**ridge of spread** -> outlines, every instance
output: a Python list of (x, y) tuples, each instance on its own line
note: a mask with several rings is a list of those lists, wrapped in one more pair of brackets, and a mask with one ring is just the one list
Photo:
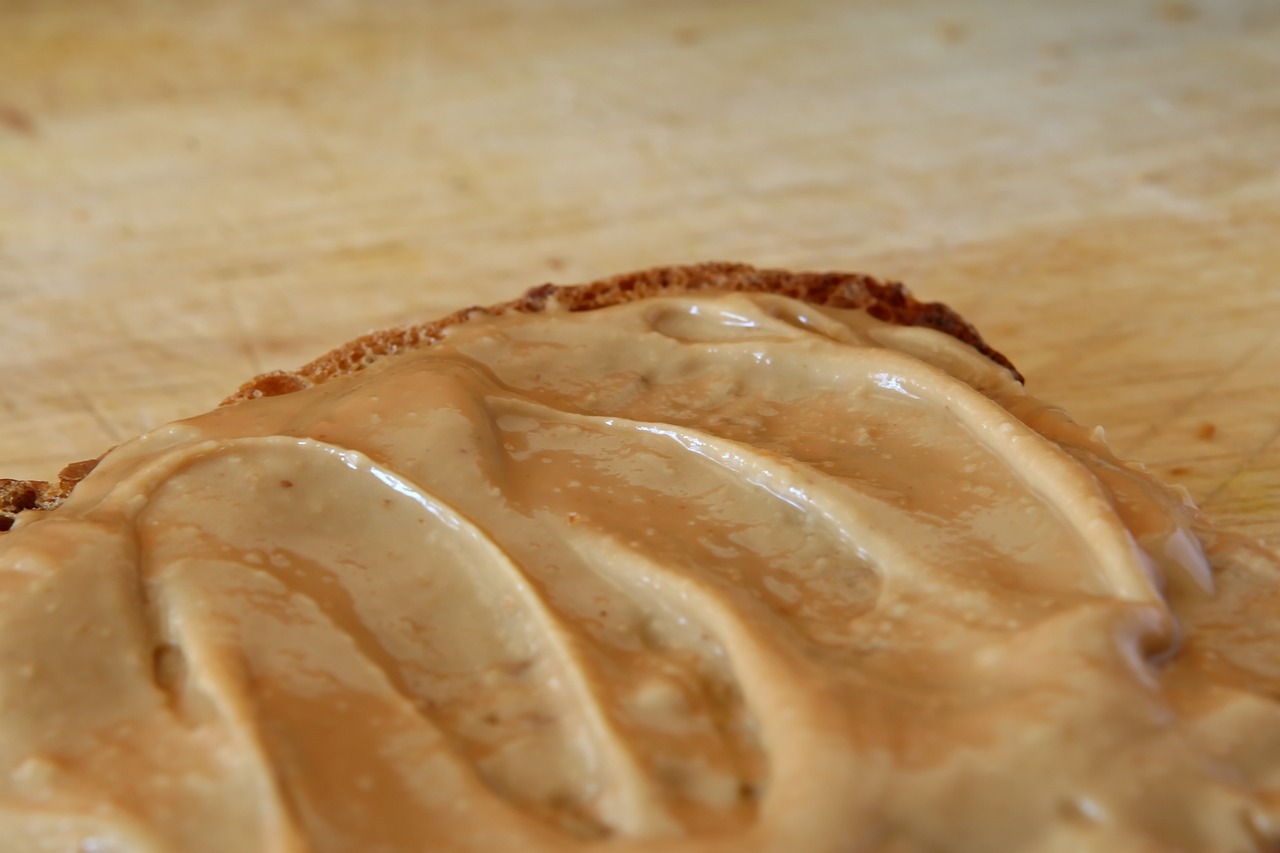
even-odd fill
[(440, 341), (304, 391), (232, 406), (160, 429), (113, 450), (56, 512), (25, 515), (0, 541), (0, 834), (7, 850), (184, 851), (665, 850), (901, 850), (1252, 849), (1280, 843), (1280, 569), (1273, 554), (1207, 529), (1187, 500), (1113, 457), (1101, 439), (1025, 393), (1007, 372), (947, 335), (760, 293), (656, 297), (594, 311), (475, 317)]

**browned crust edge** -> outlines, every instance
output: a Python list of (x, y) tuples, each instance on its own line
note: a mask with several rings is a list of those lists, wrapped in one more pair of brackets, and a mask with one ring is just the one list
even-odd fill
[[(1024, 380), (1008, 359), (985, 343), (977, 330), (946, 304), (917, 301), (902, 284), (855, 273), (825, 272), (798, 272), (755, 268), (744, 264), (713, 262), (695, 265), (654, 268), (577, 286), (540, 285), (514, 300), (487, 307), (470, 307), (429, 323), (371, 333), (351, 341), (295, 371), (273, 371), (250, 380), (220, 405), (231, 405), (266, 396), (290, 393), (363, 369), (384, 356), (438, 342), (449, 328), (477, 317), (543, 311), (553, 307), (570, 311), (587, 311), (664, 294), (712, 291), (767, 292), (827, 307), (861, 309), (877, 319), (899, 325), (933, 328), (963, 341), (1008, 370), (1019, 380)], [(30, 510), (47, 510), (57, 506), (96, 465), (97, 459), (73, 464), (62, 471), (58, 483), (0, 479), (0, 532), (8, 529), (18, 514)]]

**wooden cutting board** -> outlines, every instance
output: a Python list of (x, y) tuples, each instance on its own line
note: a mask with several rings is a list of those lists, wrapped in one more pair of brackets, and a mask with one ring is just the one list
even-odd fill
[(1180, 484), (1228, 527), (1280, 542), (1280, 7), (1268, 0), (1032, 4), (913, 2), (344, 2), (126, 0), (75, 4), (0, 2), (0, 402), (0, 476), (43, 477), (158, 423), (207, 409), (252, 373), (300, 363), (363, 331), (508, 297), (546, 279), (570, 283), (649, 265), (717, 258), (800, 268), (856, 269), (906, 280), (920, 296), (951, 302), (1022, 368), (1033, 392), (1106, 429), (1117, 449)]

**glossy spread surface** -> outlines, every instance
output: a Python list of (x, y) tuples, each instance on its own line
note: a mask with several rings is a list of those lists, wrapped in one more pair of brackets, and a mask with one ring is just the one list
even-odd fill
[(443, 342), (302, 392), (230, 407), (161, 429), (116, 449), (49, 518), (29, 514), (0, 539), (0, 833), (16, 850), (383, 851), (538, 849), (910, 850), (1249, 849), (1280, 840), (1280, 575), (1272, 555), (1199, 528), (1180, 498), (1115, 461), (1098, 437), (1030, 397), (1001, 369), (947, 336), (771, 296), (660, 297), (597, 311), (478, 319), (453, 329)]

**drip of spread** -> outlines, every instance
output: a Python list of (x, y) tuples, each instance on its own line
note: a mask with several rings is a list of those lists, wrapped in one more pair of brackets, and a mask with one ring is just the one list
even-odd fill
[(1280, 840), (1280, 569), (1268, 552), (1215, 535), (1180, 497), (1115, 459), (1097, 437), (1024, 393), (1005, 371), (947, 335), (761, 294), (654, 298), (596, 311), (479, 318), (454, 328), (444, 341), (304, 391), (234, 406), (158, 430), (113, 451), (57, 512), (26, 517), (0, 540), (0, 831), (10, 850), (192, 851), (620, 850), (888, 850), (1247, 849)]

